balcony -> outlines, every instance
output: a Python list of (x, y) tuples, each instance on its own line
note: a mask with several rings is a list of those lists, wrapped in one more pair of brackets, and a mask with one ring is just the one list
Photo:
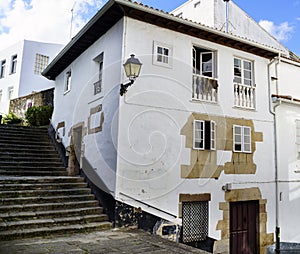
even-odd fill
[(253, 86), (249, 86), (235, 83), (234, 86), (234, 106), (237, 107), (249, 109), (255, 109), (255, 87)]
[(218, 99), (218, 81), (215, 79), (208, 77), (196, 74), (193, 74), (192, 96), (192, 99), (195, 100), (211, 102), (217, 103)]

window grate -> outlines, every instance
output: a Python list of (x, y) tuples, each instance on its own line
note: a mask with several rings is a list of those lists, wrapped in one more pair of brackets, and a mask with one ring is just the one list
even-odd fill
[(202, 201), (200, 202), (183, 202), (182, 214), (183, 236), (183, 243), (193, 242), (205, 240), (208, 235), (209, 214), (208, 207), (208, 201)]

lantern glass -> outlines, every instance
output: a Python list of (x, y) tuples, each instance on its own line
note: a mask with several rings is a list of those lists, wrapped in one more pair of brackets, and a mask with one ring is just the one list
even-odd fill
[(134, 57), (136, 55), (132, 54), (130, 58), (128, 59), (127, 60), (123, 66), (124, 66), (125, 71), (126, 75), (130, 80), (134, 80), (139, 76), (142, 64), (138, 59)]

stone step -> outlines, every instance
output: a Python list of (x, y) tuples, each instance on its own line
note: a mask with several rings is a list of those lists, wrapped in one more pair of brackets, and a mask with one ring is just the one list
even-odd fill
[(95, 198), (93, 194), (88, 194), (84, 195), (76, 195), (60, 196), (40, 197), (24, 197), (8, 198), (4, 198), (0, 199), (0, 205), (6, 206), (9, 205), (17, 205), (17, 204), (21, 205), (33, 203), (39, 204), (44, 203), (50, 203), (54, 201), (57, 202), (61, 202), (61, 203), (69, 201), (72, 202), (78, 201), (95, 200)]
[(24, 139), (24, 140), (19, 139), (21, 140), (6, 138), (0, 138), (0, 146), (4, 146), (8, 144), (13, 145), (18, 145), (29, 146), (33, 145), (42, 146), (52, 146), (52, 144), (50, 140), (42, 140), (44, 139), (36, 140), (28, 140)]
[(0, 125), (0, 131), (1, 135), (3, 133), (15, 132), (16, 133), (31, 133), (39, 135), (44, 135), (48, 133), (48, 128), (46, 127), (38, 127), (20, 126), (4, 125)]
[(13, 167), (17, 168), (22, 167), (48, 167), (62, 167), (62, 162), (55, 160), (57, 161), (51, 161), (51, 159), (48, 163), (46, 160), (39, 161), (39, 160), (30, 161), (14, 160), (1, 160), (0, 163), (0, 169), (2, 169), (8, 167)]
[(21, 155), (19, 156), (8, 156), (0, 155), (0, 164), (3, 162), (7, 162), (16, 163), (20, 164), (20, 162), (28, 162), (32, 163), (33, 162), (37, 162), (46, 163), (52, 165), (52, 163), (60, 163), (61, 166), (62, 164), (62, 163), (60, 159), (57, 155), (55, 156), (47, 156), (49, 157), (43, 156), (45, 157), (30, 156), (22, 157)]
[(47, 183), (45, 184), (51, 183), (55, 183), (53, 184), (60, 183), (80, 183), (84, 182), (84, 179), (80, 177), (75, 177), (67, 176), (65, 177), (61, 176), (57, 177), (53, 176), (53, 177), (48, 176), (44, 177), (16, 177), (4, 176), (0, 176), (0, 184), (13, 184), (17, 183), (22, 184), (31, 184), (38, 183), (36, 184)]
[(7, 198), (27, 197), (40, 197), (51, 196), (80, 195), (84, 195), (91, 194), (91, 190), (87, 188), (75, 188), (74, 189), (70, 189), (50, 190), (29, 190), (9, 191), (4, 191), (0, 192), (0, 199)]
[(46, 141), (50, 142), (51, 141), (49, 137), (45, 135), (29, 135), (25, 134), (21, 135), (13, 133), (6, 133), (2, 135), (2, 133), (0, 133), (1, 135), (1, 141), (8, 140), (9, 142), (14, 141), (26, 142), (29, 141)]
[(98, 214), (102, 214), (103, 212), (103, 208), (98, 206), (97, 207), (93, 207), (77, 208), (70, 209), (43, 211), (38, 211), (22, 212), (18, 213), (14, 212), (6, 213), (1, 213), (0, 216), (0, 221), (4, 222), (15, 221), (25, 220), (44, 219), (54, 218), (71, 217), (82, 216), (87, 215)]
[(24, 171), (17, 169), (7, 169), (9, 170), (4, 169), (0, 169), (0, 175), (3, 176), (67, 176), (68, 174), (66, 170), (62, 170), (44, 171), (32, 169), (24, 170)]
[[(60, 165), (61, 166), (56, 166), (52, 164), (51, 165), (47, 165), (46, 162), (43, 166), (42, 163), (39, 167), (39, 165), (26, 165), (28, 166), (20, 165), (12, 165), (8, 166), (6, 165), (2, 165), (0, 161), (0, 172), (3, 171), (18, 171), (22, 172), (31, 171), (36, 171), (40, 172), (47, 171), (54, 172), (63, 171), (67, 171), (65, 170), (67, 169)], [(1, 172), (0, 174), (1, 176)]]
[(101, 230), (110, 229), (111, 227), (111, 223), (109, 222), (93, 222), (95, 223), (82, 224), (78, 224), (62, 226), (50, 227), (45, 227), (29, 229), (25, 229), (8, 231), (0, 232), (0, 240), (5, 240), (21, 238), (30, 237), (42, 236), (46, 236), (56, 234), (62, 234), (80, 232), (88, 232), (97, 230)]
[(18, 212), (33, 212), (40, 211), (59, 210), (76, 208), (97, 207), (100, 203), (96, 200), (90, 200), (88, 201), (67, 202), (63, 203), (51, 203), (35, 204), (15, 205), (1, 206), (0, 209), (0, 213)]
[(38, 183), (30, 184), (17, 184), (19, 183), (11, 184), (0, 184), (0, 191), (4, 191), (15, 190), (15, 191), (20, 190), (37, 190), (41, 189), (45, 190), (58, 189), (62, 189), (81, 188), (85, 188), (87, 187), (87, 183), (82, 182), (80, 183), (50, 183), (36, 184)]
[(34, 150), (42, 150), (42, 151), (46, 150), (50, 150), (54, 151), (55, 149), (53, 145), (54, 144), (49, 143), (45, 144), (29, 144), (31, 145), (23, 144), (13, 143), (5, 142), (1, 142), (1, 139), (0, 142), (0, 152), (3, 151), (15, 151), (15, 149), (21, 150), (19, 149), (25, 149), (29, 151)]
[(78, 224), (83, 224), (97, 222), (103, 222), (108, 220), (108, 219), (107, 215), (103, 214), (86, 214), (88, 215), (77, 216), (56, 218), (40, 219), (26, 220), (16, 221), (0, 222), (0, 232), (3, 231), (20, 230), (28, 228), (32, 228), (30, 229), (41, 227), (50, 227), (67, 225)]
[(56, 154), (57, 156), (57, 153), (54, 148), (50, 149), (46, 149), (42, 150), (38, 148), (30, 148), (26, 146), (20, 147), (1, 147), (0, 145), (0, 154), (15, 154), (22, 155), (33, 154), (43, 156), (51, 155)]
[(108, 220), (107, 215), (103, 214), (103, 209), (82, 178), (78, 177), (71, 177), (67, 176), (67, 171), (60, 160), (54, 146), (48, 136), (46, 128), (13, 127), (0, 125), (0, 240), (5, 240), (28, 237), (91, 231), (111, 228), (111, 224)]

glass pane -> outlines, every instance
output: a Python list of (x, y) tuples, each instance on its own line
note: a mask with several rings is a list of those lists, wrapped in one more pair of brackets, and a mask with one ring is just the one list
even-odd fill
[(246, 135), (250, 135), (250, 128), (248, 127), (244, 127), (244, 134)]
[(250, 152), (251, 150), (251, 145), (249, 144), (244, 144), (244, 151), (246, 152)]
[(241, 135), (235, 135), (235, 142), (237, 143), (241, 143), (242, 139), (241, 140)]
[(244, 139), (245, 144), (246, 143), (250, 143), (251, 142), (250, 137), (251, 136), (245, 136)]
[(234, 69), (234, 75), (240, 77), (241, 77), (241, 69), (236, 67)]
[(157, 52), (158, 54), (162, 54), (163, 52), (163, 51), (162, 47), (157, 47)]
[(236, 58), (234, 60), (234, 66), (237, 67), (241, 68), (241, 60)]
[(241, 126), (235, 126), (234, 129), (235, 134), (237, 134), (241, 135), (241, 129), (242, 131)]
[(245, 70), (244, 71), (244, 78), (247, 79), (251, 79), (251, 71)]
[(242, 146), (240, 145), (242, 144), (235, 144), (235, 151), (241, 151)]
[(169, 49), (165, 48), (164, 49), (164, 55), (168, 56), (169, 54)]
[(251, 70), (252, 68), (251, 62), (247, 61), (244, 61), (244, 69), (247, 70)]
[(239, 83), (240, 85), (241, 81), (241, 78), (239, 77), (234, 77), (234, 81), (235, 83)]

